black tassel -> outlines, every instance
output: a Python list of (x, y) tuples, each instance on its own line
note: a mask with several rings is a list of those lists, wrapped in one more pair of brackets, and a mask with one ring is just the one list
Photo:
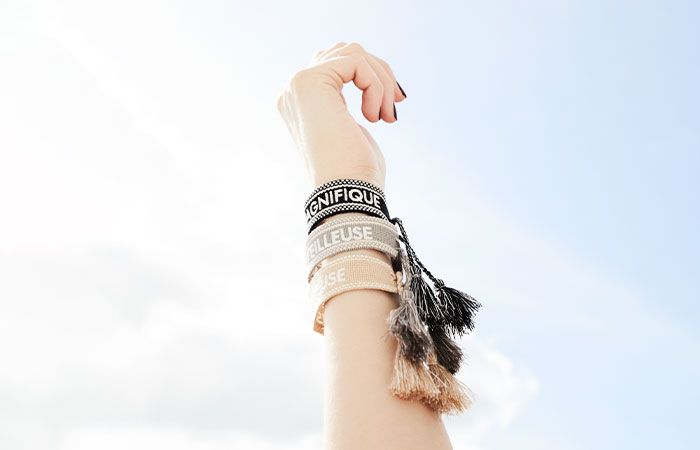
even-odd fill
[[(438, 327), (443, 328), (453, 336), (460, 335), (472, 330), (474, 326), (473, 320), (475, 314), (481, 305), (478, 301), (466, 293), (450, 287), (445, 286), (443, 281), (435, 277), (421, 262), (410, 245), (402, 221), (396, 217), (390, 220), (399, 226), (401, 233), (399, 239), (404, 242), (408, 258), (416, 276), (411, 280), (410, 287), (415, 296), (415, 303), (422, 320), (429, 326), (434, 328)], [(426, 274), (432, 280), (437, 296), (422, 277), (421, 272)]]
[(409, 287), (414, 294), (416, 307), (423, 322), (429, 326), (442, 326), (445, 322), (446, 318), (443, 309), (439, 303), (439, 300), (432, 289), (421, 275), (419, 271), (416, 276), (409, 282)]
[(440, 301), (449, 311), (445, 325), (445, 328), (454, 335), (460, 335), (474, 329), (474, 316), (481, 306), (478, 301), (468, 294), (453, 288), (445, 286), (441, 279), (436, 279), (434, 283), (437, 290)]
[(454, 375), (459, 371), (463, 357), (463, 353), (459, 345), (448, 336), (442, 328), (438, 327), (432, 327), (428, 329), (433, 343), (433, 347), (437, 357), (437, 362)]

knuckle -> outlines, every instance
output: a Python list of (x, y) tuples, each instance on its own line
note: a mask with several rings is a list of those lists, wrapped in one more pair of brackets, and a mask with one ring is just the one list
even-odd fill
[(357, 42), (352, 42), (347, 45), (347, 46), (350, 50), (355, 51), (364, 52), (364, 48)]
[(300, 70), (293, 74), (289, 81), (289, 85), (290, 89), (294, 90), (299, 88), (309, 78), (310, 70), (309, 68), (305, 68)]
[(288, 83), (288, 90), (295, 94), (318, 85), (322, 69), (320, 65), (315, 65), (301, 69), (294, 74), (290, 79)]
[(357, 52), (352, 52), (349, 56), (352, 60), (357, 66), (362, 65), (369, 66), (368, 62), (367, 61), (362, 54), (361, 54)]

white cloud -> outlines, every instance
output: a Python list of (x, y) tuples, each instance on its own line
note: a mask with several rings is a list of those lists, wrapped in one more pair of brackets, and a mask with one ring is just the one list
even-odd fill
[(466, 364), (457, 375), (474, 393), (474, 403), (463, 416), (445, 416), (445, 421), (455, 448), (463, 448), (476, 449), (486, 438), (490, 432), (505, 430), (523, 410), (528, 400), (538, 392), (539, 386), (537, 379), (524, 367), (516, 367), (509, 358), (479, 338), (477, 334), (462, 339), (462, 343), (466, 356)]
[[(211, 448), (290, 449), (320, 447), (322, 339), (309, 328), (303, 270), (303, 216), (297, 203), (307, 195), (303, 169), (271, 100), (261, 105), (257, 92), (270, 92), (270, 86), (257, 84), (252, 72), (241, 70), (194, 45), (196, 38), (163, 26), (157, 33), (148, 27), (124, 34), (100, 26), (119, 22), (96, 12), (70, 8), (45, 14), (31, 26), (13, 29), (14, 45), (2, 45), (0, 120), (6, 127), (0, 136), (3, 163), (0, 167), (0, 346), (0, 448), (155, 448)], [(493, 427), (506, 427), (535, 389), (528, 372), (514, 369), (506, 356), (476, 339), (465, 340), (471, 359), (463, 377), (479, 398), (465, 421), (454, 420), (450, 426), (469, 433), (472, 443)], [(158, 18), (161, 10), (154, 7), (142, 20)], [(175, 47), (179, 52), (153, 57), (161, 49)]]

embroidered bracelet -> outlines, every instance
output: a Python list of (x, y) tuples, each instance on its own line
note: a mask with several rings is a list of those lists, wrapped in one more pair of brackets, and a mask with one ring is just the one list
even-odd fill
[(387, 254), (392, 260), (397, 256), (399, 248), (398, 233), (394, 225), (389, 221), (364, 214), (354, 214), (329, 220), (318, 227), (307, 238), (306, 250), (308, 279), (310, 281), (314, 270), (322, 260), (333, 255), (349, 250), (364, 248), (379, 250)]
[(322, 184), (315, 188), (307, 198), (304, 204), (306, 208), (310, 202), (312, 198), (322, 191), (324, 191), (335, 187), (348, 186), (361, 186), (374, 191), (384, 198), (384, 193), (381, 188), (371, 183), (362, 180), (352, 179), (337, 179)]
[[(398, 341), (390, 390), (399, 398), (420, 400), (441, 413), (459, 413), (471, 404), (469, 390), (454, 377), (464, 359), (460, 347), (452, 338), (472, 330), (474, 326), (473, 317), (482, 304), (466, 293), (448, 286), (425, 267), (410, 244), (402, 220), (389, 215), (384, 195), (380, 188), (362, 180), (338, 179), (321, 185), (314, 190), (305, 203), (307, 223), (307, 262), (313, 271), (320, 265), (317, 272), (312, 272), (309, 289), (313, 310), (314, 331), (324, 334), (323, 314), (327, 301), (335, 295), (354, 289), (377, 289), (399, 294), (399, 305), (388, 316), (389, 332)], [(398, 227), (400, 232), (398, 236), (400, 258), (392, 258), (390, 264), (376, 256), (351, 254), (326, 262), (322, 260), (340, 251), (349, 250), (351, 244), (360, 243), (368, 249), (378, 232), (372, 231), (372, 240), (360, 235), (364, 230), (362, 225), (357, 225), (360, 231), (355, 239), (355, 221), (344, 222), (338, 218), (320, 224), (321, 220), (343, 212), (358, 212), (378, 219), (377, 224), (387, 222)]]
[(341, 179), (325, 183), (315, 189), (306, 202), (304, 206), (307, 223), (307, 234), (310, 234), (322, 219), (343, 212), (359, 212), (388, 220), (390, 216), (382, 190), (378, 187), (360, 180), (346, 179)]
[(354, 254), (340, 257), (325, 264), (316, 272), (309, 285), (309, 296), (311, 301), (313, 316), (313, 330), (324, 335), (323, 315), (326, 303), (334, 296), (347, 291), (358, 289), (376, 289), (398, 294), (397, 278), (400, 278), (390, 265), (376, 256)]

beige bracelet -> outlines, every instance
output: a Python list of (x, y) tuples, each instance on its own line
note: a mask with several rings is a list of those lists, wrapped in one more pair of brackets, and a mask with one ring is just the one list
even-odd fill
[(314, 275), (309, 286), (309, 295), (312, 307), (313, 319), (313, 330), (324, 335), (323, 315), (326, 303), (334, 296), (347, 291), (358, 289), (374, 289), (386, 291), (392, 293), (398, 293), (398, 282), (403, 278), (402, 271), (394, 272), (392, 266), (376, 256), (354, 254), (340, 257), (324, 264)]
[(334, 218), (317, 227), (307, 238), (306, 247), (308, 282), (313, 277), (314, 273), (320, 266), (323, 260), (338, 253), (361, 248), (374, 249), (385, 253), (391, 258), (396, 258), (399, 249), (398, 232), (395, 227), (390, 221), (362, 214), (354, 214), (347, 216)]

